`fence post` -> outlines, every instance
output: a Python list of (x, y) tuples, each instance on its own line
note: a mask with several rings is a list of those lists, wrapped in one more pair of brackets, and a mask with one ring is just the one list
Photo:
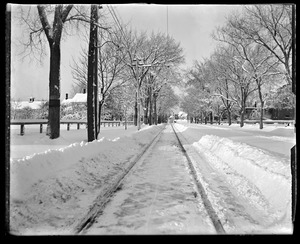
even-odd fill
[(77, 130), (81, 129), (80, 128), (80, 123), (77, 123)]
[(67, 123), (67, 129), (69, 132), (70, 127), (70, 123)]
[(21, 124), (20, 127), (20, 135), (23, 136), (24, 134), (25, 127), (24, 129), (24, 124)]
[(42, 133), (43, 129), (43, 124), (40, 124), (40, 133)]

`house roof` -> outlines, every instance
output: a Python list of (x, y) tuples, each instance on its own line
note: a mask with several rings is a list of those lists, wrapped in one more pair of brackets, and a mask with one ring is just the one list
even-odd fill
[(46, 102), (44, 101), (36, 101), (32, 102), (26, 101), (12, 101), (11, 103), (11, 107), (15, 109), (22, 109), (26, 107), (30, 107), (32, 109), (38, 109)]
[(64, 99), (62, 102), (62, 104), (67, 104), (76, 102), (80, 103), (81, 102), (85, 102), (83, 103), (87, 102), (87, 94), (85, 93), (78, 93), (71, 99), (66, 99), (68, 100)]

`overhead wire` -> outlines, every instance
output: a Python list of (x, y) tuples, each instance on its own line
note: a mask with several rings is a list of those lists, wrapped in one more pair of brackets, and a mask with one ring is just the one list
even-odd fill
[(124, 31), (121, 24), (120, 23), (119, 19), (117, 15), (112, 6), (108, 5), (107, 6), (109, 11), (115, 23), (123, 36), (125, 40), (127, 39)]

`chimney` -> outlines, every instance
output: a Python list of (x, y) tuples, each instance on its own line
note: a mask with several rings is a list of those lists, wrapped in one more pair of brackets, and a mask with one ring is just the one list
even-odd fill
[(84, 87), (83, 92), (84, 95), (86, 93), (86, 89)]
[(65, 99), (68, 100), (68, 93), (66, 93)]
[(34, 97), (32, 97), (32, 102), (34, 102)]

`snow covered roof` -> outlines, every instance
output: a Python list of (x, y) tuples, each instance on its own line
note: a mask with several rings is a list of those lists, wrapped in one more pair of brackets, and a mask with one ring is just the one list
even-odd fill
[(87, 93), (78, 93), (71, 99), (66, 99), (68, 100), (64, 99), (62, 102), (62, 104), (67, 104), (76, 102), (79, 103), (83, 103), (87, 102)]
[(32, 109), (37, 109), (41, 108), (41, 106), (47, 101), (35, 101), (31, 102), (27, 101), (12, 101), (11, 103), (11, 107), (15, 109), (22, 109), (26, 107), (30, 107)]

